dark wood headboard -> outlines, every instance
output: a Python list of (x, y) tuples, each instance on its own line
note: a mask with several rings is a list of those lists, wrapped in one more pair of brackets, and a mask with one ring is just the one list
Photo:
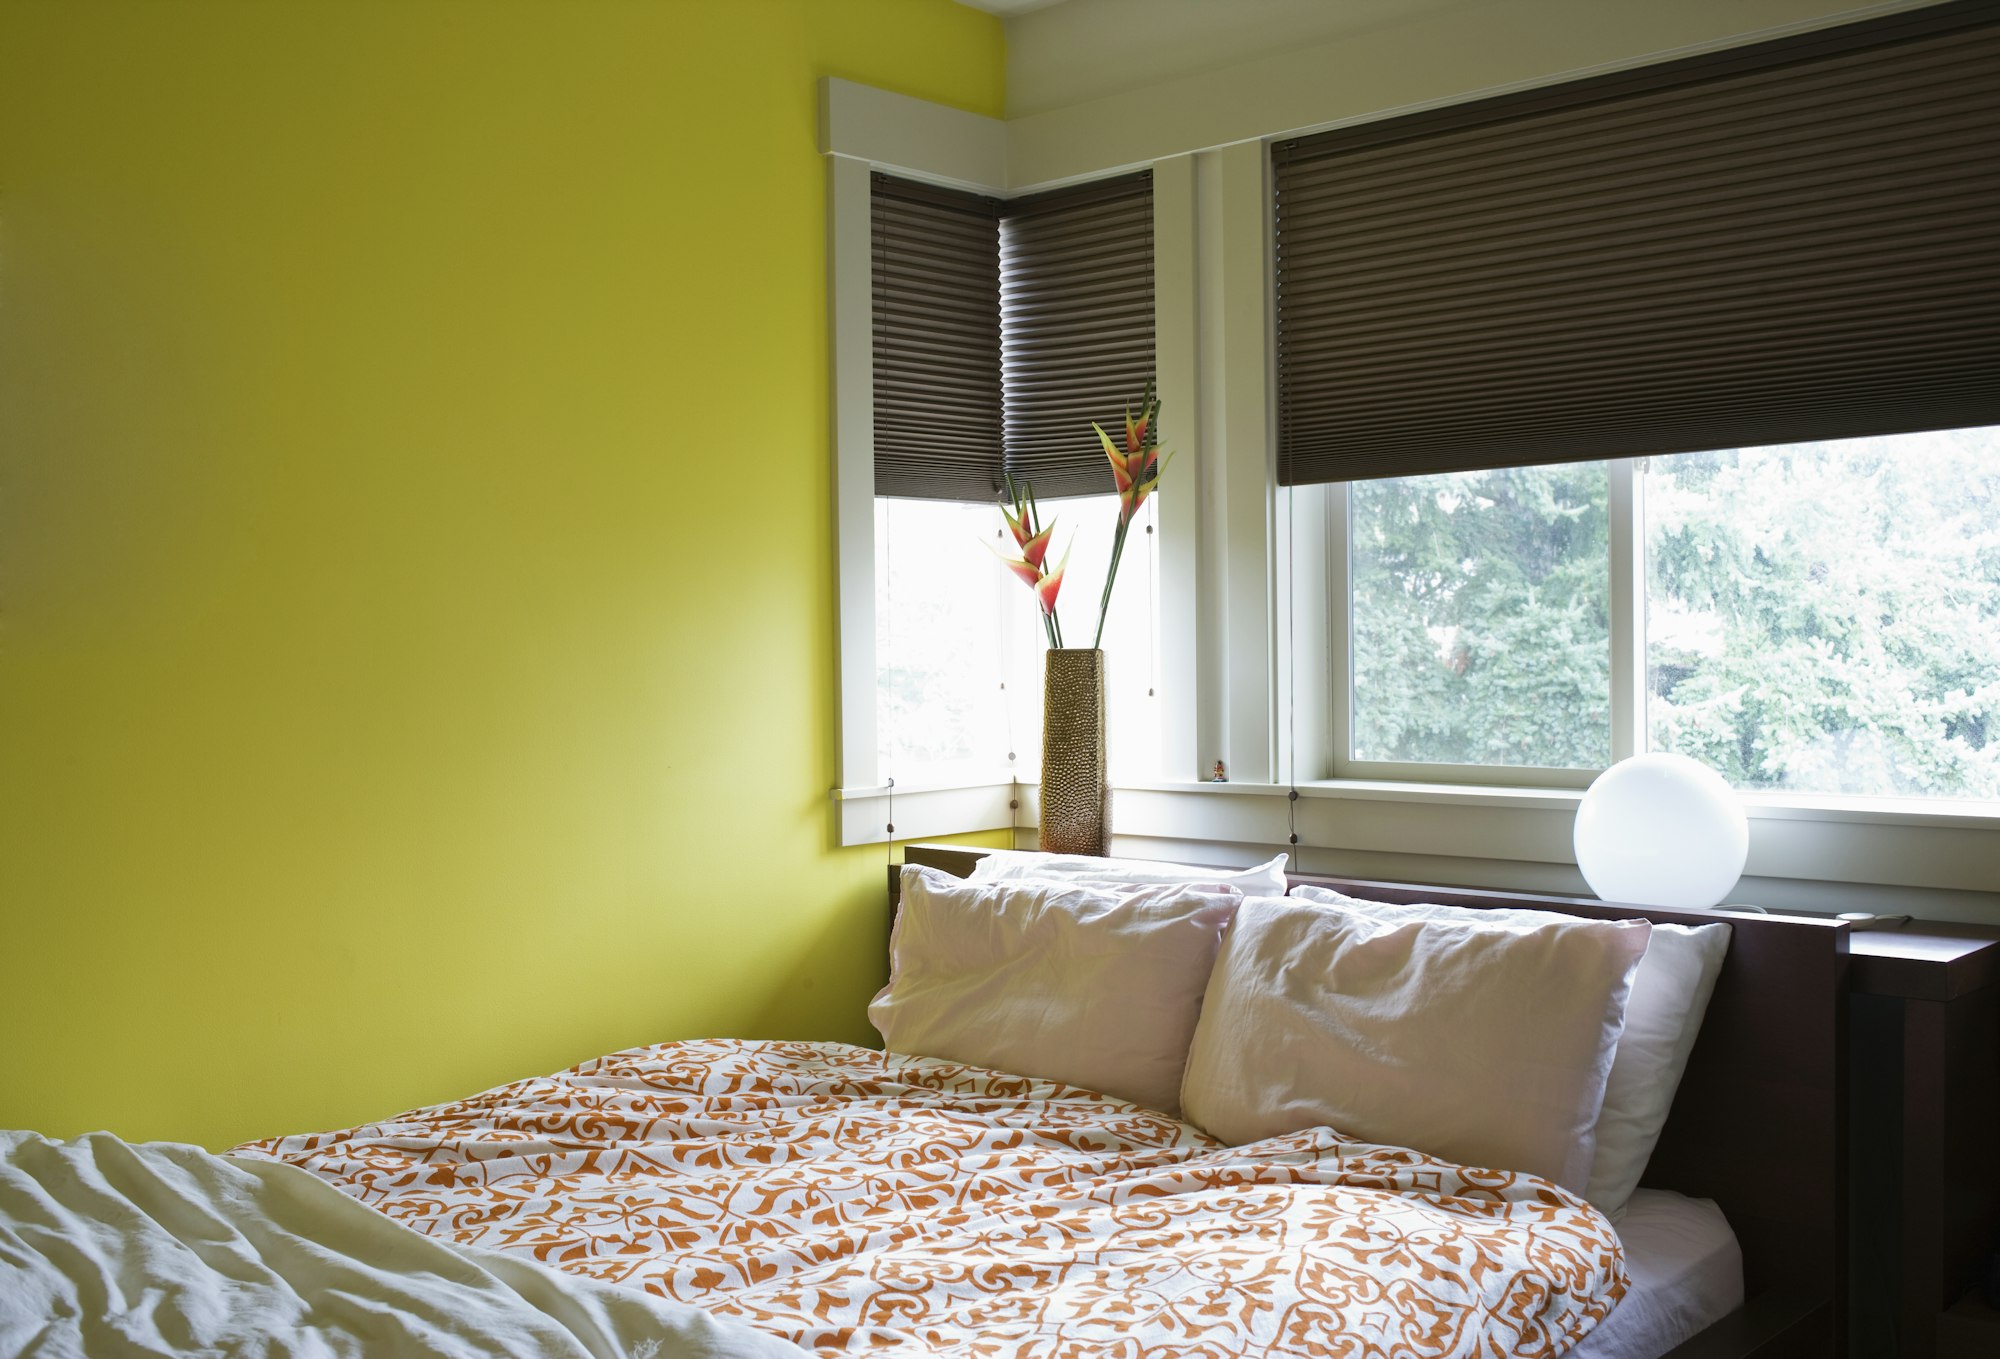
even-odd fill
[[(1737, 1327), (1743, 1353), (1757, 1353), (1760, 1335), (1779, 1342), (1770, 1352), (1836, 1354), (1846, 1266), (1846, 982), (1848, 926), (1825, 918), (1630, 907), (1590, 899), (1293, 875), (1289, 880), (1389, 902), (1432, 902), (1481, 909), (1508, 907), (1557, 911), (1603, 919), (1643, 918), (1662, 923), (1731, 925), (1732, 942), (1665, 1129), (1643, 1183), (1717, 1201), (1729, 1220), (1743, 1249), (1748, 1308)], [(905, 860), (964, 877), (984, 851), (940, 846), (910, 846)], [(1710, 1352), (1696, 1347), (1708, 1333), (1685, 1346), (1687, 1355)], [(896, 897), (897, 872), (890, 869), (891, 901)]]

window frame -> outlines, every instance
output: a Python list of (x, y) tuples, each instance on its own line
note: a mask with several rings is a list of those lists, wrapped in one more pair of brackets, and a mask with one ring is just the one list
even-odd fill
[[(1601, 771), (1355, 760), (1351, 756), (1351, 682), (1348, 532), (1351, 483), (1327, 483), (1319, 487), (1276, 488), (1281, 517), (1285, 495), (1316, 490), (1326, 503), (1301, 516), (1300, 550), (1324, 554), (1322, 569), (1299, 573), (1294, 597), (1301, 612), (1327, 618), (1325, 638), (1300, 637), (1296, 647), (1280, 646), (1280, 686), (1295, 668), (1303, 703), (1317, 705), (1326, 737), (1301, 751), (1299, 784), (1304, 793), (1378, 795), (1399, 787), (1422, 801), (1454, 788), (1506, 797), (1544, 792), (1576, 797)], [(1609, 460), (1611, 763), (1648, 752), (1646, 523), (1644, 493), (1648, 457)], [(1752, 820), (2000, 832), (2000, 803), (1963, 799), (1737, 789)], [(1952, 873), (1957, 882), (1975, 875)], [(1913, 876), (1907, 863), (1901, 877)]]

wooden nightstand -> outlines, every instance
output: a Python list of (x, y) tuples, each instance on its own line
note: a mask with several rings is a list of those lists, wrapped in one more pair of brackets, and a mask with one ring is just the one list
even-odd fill
[(1968, 1291), (1982, 1272), (2000, 1226), (2000, 1178), (1992, 1174), (1995, 1149), (2000, 1145), (2000, 928), (1917, 921), (1902, 926), (1855, 931), (1850, 937), (1852, 1112), (1848, 1148), (1853, 1170), (1850, 1229), (1854, 1267), (1849, 1354), (1934, 1359), (2000, 1355), (2000, 1324)]

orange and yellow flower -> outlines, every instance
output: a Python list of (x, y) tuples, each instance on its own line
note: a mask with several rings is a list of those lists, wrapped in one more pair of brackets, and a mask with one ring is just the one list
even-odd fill
[(1151, 427), (1157, 416), (1159, 402), (1149, 387), (1141, 402), (1137, 416), (1128, 408), (1126, 414), (1124, 444), (1122, 451), (1100, 425), (1092, 424), (1112, 469), (1121, 504), (1121, 525), (1128, 524), (1158, 485), (1165, 465), (1156, 442), (1150, 439)]
[[(1112, 588), (1130, 524), (1158, 486), (1170, 454), (1163, 458), (1153, 434), (1160, 404), (1149, 382), (1136, 412), (1127, 407), (1122, 449), (1101, 426), (1091, 423), (1110, 463), (1120, 503), (1120, 513), (1100, 604), (1100, 613), (1094, 646), (1100, 644)], [(1069, 548), (1053, 572), (1046, 568), (1053, 525), (1042, 525), (1031, 487), (1003, 477), (1007, 500), (1000, 508), (1020, 555), (1014, 558), (997, 552), (1006, 567), (1035, 591), (1050, 647), (1062, 647), (1060, 626), (1056, 616), (1056, 602), (1066, 571)]]
[(1020, 553), (1019, 558), (996, 552), (1003, 564), (1035, 592), (1050, 646), (1062, 646), (1056, 603), (1067, 566), (1068, 548), (1054, 572), (1047, 571), (1046, 559), (1052, 538), (1053, 524), (1042, 525), (1031, 487), (1024, 483), (1018, 485), (1008, 476), (1003, 479), (1010, 504), (1001, 505), (1001, 511)]
[(1065, 575), (1069, 552), (1068, 548), (1054, 571), (1043, 576), (1034, 587), (1043, 612), (1052, 619), (1054, 618), (1057, 598)]

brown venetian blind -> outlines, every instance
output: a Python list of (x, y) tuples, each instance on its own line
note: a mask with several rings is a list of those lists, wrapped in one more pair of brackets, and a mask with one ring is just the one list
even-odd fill
[(876, 174), (872, 178), (873, 415), (876, 494), (885, 496), (991, 501), (1000, 483), (1002, 447), (999, 298), (998, 200)]
[(1152, 175), (1147, 171), (1013, 200), (1003, 206), (1000, 226), (1005, 466), (1017, 479), (1029, 481), (1039, 497), (1113, 493), (1114, 482), (1090, 423), (1119, 432), (1127, 406), (1136, 406), (1154, 373)]
[(2000, 424), (2000, 4), (1959, 0), (1864, 23), (1281, 143), (1275, 147), (1280, 481), (1302, 483)]

